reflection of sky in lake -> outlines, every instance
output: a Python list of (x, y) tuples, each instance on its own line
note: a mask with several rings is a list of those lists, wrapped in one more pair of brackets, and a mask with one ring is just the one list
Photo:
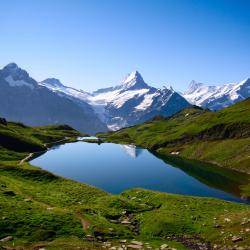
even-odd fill
[(31, 161), (31, 163), (59, 175), (82, 182), (96, 186), (112, 193), (119, 193), (127, 189), (137, 187), (173, 193), (190, 195), (215, 197), (223, 199), (239, 201), (240, 199), (221, 190), (210, 187), (202, 183), (193, 177), (187, 174), (179, 168), (171, 166), (144, 149), (137, 148), (133, 146), (128, 146), (109, 143), (104, 143), (100, 145), (93, 143), (78, 142), (76, 143), (70, 143), (62, 145), (50, 151)]

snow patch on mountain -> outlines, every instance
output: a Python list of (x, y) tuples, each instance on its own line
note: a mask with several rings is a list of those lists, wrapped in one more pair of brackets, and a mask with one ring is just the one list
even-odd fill
[(136, 90), (132, 90), (126, 91), (117, 90), (101, 94), (88, 98), (92, 101), (92, 103), (106, 104), (111, 103), (117, 108), (120, 108), (130, 99), (138, 97), (143, 95), (149, 91), (149, 89), (140, 89)]
[(137, 77), (139, 76), (139, 72), (137, 71), (133, 71), (132, 73), (128, 74), (125, 78), (123, 82), (123, 84), (127, 84), (135, 82)]
[(39, 82), (39, 85), (47, 88), (54, 92), (59, 94), (63, 94), (69, 97), (75, 98), (79, 99), (83, 101), (87, 101), (90, 95), (90, 94), (84, 91), (75, 89), (75, 88), (64, 86), (60, 81), (60, 80), (53, 78), (48, 78), (41, 82)]
[(152, 105), (154, 98), (155, 97), (160, 95), (159, 91), (158, 93), (148, 94), (145, 95), (143, 100), (139, 105), (134, 108), (137, 110), (145, 110)]
[(31, 84), (30, 84), (23, 80), (14, 80), (12, 76), (13, 75), (10, 75), (6, 77), (5, 80), (11, 87), (20, 87), (25, 86), (30, 88), (32, 89), (35, 87)]

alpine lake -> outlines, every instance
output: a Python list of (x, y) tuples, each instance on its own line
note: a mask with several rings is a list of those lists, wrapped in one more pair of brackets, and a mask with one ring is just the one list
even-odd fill
[[(242, 196), (242, 187), (249, 184), (249, 175), (235, 171), (200, 163), (194, 163), (180, 160), (176, 162), (170, 160), (166, 157), (162, 157), (153, 152), (131, 145), (124, 145), (109, 143), (101, 143), (85, 142), (81, 140), (77, 142), (54, 146), (54, 147), (30, 161), (31, 164), (60, 176), (91, 185), (102, 189), (110, 193), (117, 194), (131, 188), (138, 188), (148, 189), (177, 194), (205, 197), (213, 197), (221, 199), (243, 203), (250, 203), (248, 198)], [(90, 140), (95, 139), (91, 136)], [(84, 140), (89, 138), (80, 138)]]

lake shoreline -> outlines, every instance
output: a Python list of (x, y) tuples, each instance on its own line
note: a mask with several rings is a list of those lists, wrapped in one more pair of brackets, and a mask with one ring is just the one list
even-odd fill
[[(130, 245), (134, 239), (144, 246), (150, 246), (154, 249), (159, 248), (164, 244), (177, 249), (185, 249), (191, 244), (196, 247), (215, 244), (221, 249), (236, 244), (231, 240), (238, 236), (239, 226), (243, 231), (247, 225), (244, 219), (249, 217), (249, 206), (234, 202), (230, 202), (215, 198), (195, 197), (188, 195), (178, 195), (142, 189), (133, 189), (127, 190), (117, 195), (112, 195), (95, 187), (59, 176), (32, 165), (28, 161), (20, 165), (18, 163), (27, 156), (25, 152), (21, 153), (1, 150), (2, 159), (11, 159), (11, 161), (1, 161), (0, 172), (0, 196), (1, 214), (0, 227), (5, 229), (0, 231), (0, 239), (10, 239), (0, 244), (3, 249), (7, 248), (16, 249), (22, 248), (26, 249), (49, 248), (64, 250), (81, 248), (90, 250), (103, 248), (108, 242), (109, 246), (119, 248), (121, 244)], [(246, 231), (239, 236), (243, 239), (236, 243), (244, 248), (250, 244)], [(226, 235), (232, 234), (228, 241), (224, 244), (224, 236), (220, 236), (221, 226)], [(88, 228), (83, 229), (82, 218), (88, 222)], [(46, 153), (53, 151), (51, 147)], [(91, 143), (87, 146), (96, 146)], [(133, 226), (140, 230), (134, 230)], [(88, 152), (79, 151), (83, 154)]]
[[(140, 171), (135, 175), (138, 175), (140, 179), (141, 178), (139, 173), (145, 172), (145, 170), (149, 173), (148, 171), (155, 171), (163, 172), (161, 173), (165, 176), (166, 173), (172, 169), (172, 168), (169, 169), (170, 165), (165, 167), (164, 168), (165, 163), (160, 163), (157, 161), (154, 163), (153, 156), (159, 157), (161, 155), (154, 152), (141, 148), (138, 150), (150, 152), (148, 156), (146, 156), (150, 158), (144, 162), (140, 162), (142, 158), (138, 157), (139, 162), (133, 161), (130, 159), (128, 163), (124, 163), (128, 160), (123, 156), (119, 156), (123, 158), (123, 164), (128, 164), (123, 166), (124, 170), (123, 170), (119, 168), (117, 170), (114, 165), (114, 169), (110, 172), (113, 172), (112, 176), (116, 173), (117, 177), (111, 177), (118, 180), (113, 181), (110, 183), (110, 178), (106, 173), (104, 178), (104, 176), (103, 175), (102, 182), (103, 184), (98, 184), (99, 181), (98, 178), (91, 174), (92, 171), (100, 172), (100, 175), (104, 170), (101, 170), (103, 169), (98, 167), (99, 164), (112, 165), (112, 163), (108, 161), (110, 160), (104, 161), (106, 160), (100, 160), (100, 163), (94, 163), (94, 169), (96, 170), (92, 170), (93, 166), (93, 161), (96, 162), (95, 158), (102, 157), (104, 156), (98, 156), (100, 150), (100, 144), (99, 144), (91, 142), (88, 147), (87, 144), (90, 143), (85, 141), (86, 145), (82, 145), (83, 141), (78, 141), (77, 143), (73, 145), (71, 143), (64, 145), (65, 149), (63, 149), (62, 153), (66, 158), (66, 162), (62, 161), (61, 162), (59, 158), (57, 165), (59, 164), (61, 168), (55, 168), (53, 163), (48, 162), (46, 159), (47, 156), (43, 154), (41, 160), (39, 160), (39, 154), (38, 156), (38, 160), (36, 157), (32, 162), (31, 160), (31, 164), (36, 165), (46, 170), (51, 171), (56, 174), (58, 175), (58, 174), (67, 178), (71, 178), (73, 180), (79, 181), (83, 183), (87, 183), (94, 186), (98, 187), (112, 193), (117, 194), (126, 190), (129, 188), (138, 187), (155, 190), (161, 191), (163, 192), (174, 193), (178, 194), (178, 191), (166, 189), (158, 188), (151, 187), (146, 184), (147, 180), (144, 185), (143, 183), (139, 184), (134, 183), (132, 186), (127, 186), (127, 181), (129, 181), (130, 177), (125, 177), (115, 171), (122, 171), (124, 174), (124, 171), (130, 171), (132, 175), (132, 173), (129, 167), (130, 164), (136, 164), (132, 168), (137, 171)], [(192, 178), (196, 178), (191, 182), (197, 183), (195, 185), (203, 185), (202, 188), (207, 191), (209, 187), (213, 188), (208, 192), (216, 192), (212, 190), (214, 187), (215, 189), (223, 191), (235, 197), (233, 199), (233, 197), (229, 199), (229, 197), (225, 200), (236, 201), (242, 203), (246, 203), (250, 202), (243, 199), (238, 199), (235, 198), (239, 195), (235, 195), (240, 191), (232, 191), (235, 189), (229, 190), (224, 190), (224, 186), (220, 183), (228, 183), (229, 187), (235, 185), (239, 186), (239, 185), (242, 185), (247, 182), (248, 184), (248, 180), (244, 181), (240, 184), (239, 180), (243, 177), (240, 176), (241, 173), (236, 173), (239, 174), (235, 176), (239, 179), (236, 183), (237, 178), (232, 177), (235, 175), (232, 170), (225, 169), (219, 168), (215, 171), (214, 167), (209, 164), (209, 169), (205, 165), (202, 169), (198, 166), (202, 164), (198, 161), (194, 163), (200, 168), (195, 167), (193, 162), (188, 164), (187, 166), (187, 170), (184, 168), (180, 168), (177, 163), (177, 170), (182, 169), (180, 170), (184, 173), (188, 175), (186, 176), (185, 174), (185, 178), (190, 178), (187, 176), (192, 176)], [(118, 155), (122, 153), (119, 153), (120, 149), (119, 148), (119, 144), (106, 143), (102, 144), (102, 149), (110, 147), (110, 149), (105, 153), (108, 154), (112, 151), (112, 155)], [(215, 179), (221, 179), (219, 180), (217, 185), (217, 182), (207, 182), (206, 177), (204, 177), (205, 173), (209, 173), (210, 171), (210, 175), (215, 176), (210, 180)], [(74, 158), (72, 158), (71, 157), (69, 152), (79, 151), (79, 150), (83, 152), (90, 150), (85, 156), (81, 154), (77, 156), (74, 153)], [(147, 163), (145, 166), (145, 164), (149, 159), (150, 163), (152, 161), (151, 165), (158, 166), (154, 164), (162, 164), (160, 165), (160, 169), (156, 170), (155, 168), (150, 170), (151, 166), (147, 166)], [(88, 170), (85, 169), (83, 173), (81, 168), (77, 168), (78, 161), (83, 162), (85, 166)], [(117, 186), (116, 182), (118, 182), (119, 180), (119, 186), (124, 185), (124, 189), (118, 189), (119, 191), (116, 190), (115, 192), (111, 189), (109, 188), (115, 187)], [(130, 156), (129, 157), (135, 158), (138, 156), (134, 155), (133, 156), (138, 149), (132, 147), (132, 151), (133, 152), (129, 152)], [(205, 195), (201, 193), (199, 194), (197, 193), (192, 195), (200, 197), (217, 197), (213, 195)], [(171, 157), (171, 159), (167, 159), (170, 161), (165, 164), (171, 164), (171, 165), (176, 162), (176, 159), (180, 159), (175, 157)], [(68, 172), (67, 167), (70, 163), (71, 161), (74, 162), (74, 168), (69, 171), (71, 172)], [(162, 179), (158, 174), (159, 182), (158, 184), (153, 184), (155, 185), (162, 185), (159, 183), (161, 183), (165, 185), (164, 183), (166, 179)], [(178, 186), (184, 184), (178, 184), (174, 184), (174, 183), (170, 178), (169, 182), (173, 184), (170, 185)], [(49, 155), (53, 155), (55, 151), (54, 151), (49, 150)], [(144, 165), (144, 167), (140, 167), (141, 170), (136, 170), (138, 167), (138, 165)], [(180, 193), (180, 194), (184, 194), (191, 195), (193, 194), (188, 192)], [(97, 156), (93, 159), (91, 158), (90, 154), (93, 154)], [(195, 179), (202, 183), (204, 184), (199, 184), (197, 182), (197, 181), (194, 182)], [(184, 161), (180, 164), (188, 163), (188, 161)], [(146, 176), (144, 176), (144, 179), (146, 180), (149, 178)], [(93, 152), (89, 149), (87, 148), (92, 147)], [(60, 152), (56, 153), (57, 157), (59, 157), (59, 153)], [(193, 174), (192, 171), (190, 173), (190, 168), (192, 169), (193, 167)], [(127, 148), (125, 152), (128, 150), (131, 151), (131, 149)], [(163, 157), (160, 157), (160, 161), (162, 161)], [(98, 145), (95, 150), (95, 144)], [(84, 173), (84, 177), (80, 176)], [(206, 189), (204, 185), (205, 184), (207, 186)], [(75, 159), (75, 158), (79, 158), (79, 160)], [(62, 172), (66, 170), (66, 173)], [(71, 173), (75, 171), (75, 174)], [(167, 174), (166, 178), (169, 178)], [(112, 156), (110, 155), (110, 156), (112, 160)], [(199, 171), (196, 173), (197, 169)], [(221, 196), (223, 194), (220, 194), (220, 198)], [(175, 171), (176, 170), (172, 170), (170, 171)], [(171, 174), (172, 176), (174, 172)], [(177, 172), (178, 174), (179, 176), (179, 172)], [(105, 184), (106, 180), (107, 184)], [(48, 167), (51, 166), (52, 168)], [(203, 171), (200, 173), (198, 172)], [(117, 164), (119, 164), (118, 161)], [(90, 173), (87, 172), (90, 171)], [(203, 168), (206, 167), (205, 169)]]

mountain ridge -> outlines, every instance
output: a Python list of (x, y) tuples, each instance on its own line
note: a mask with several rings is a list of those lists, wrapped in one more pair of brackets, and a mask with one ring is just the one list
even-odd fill
[(192, 80), (187, 90), (181, 95), (185, 98), (191, 103), (206, 108), (213, 110), (219, 110), (226, 107), (250, 97), (250, 78), (246, 78), (246, 79), (238, 83), (228, 83), (223, 85), (211, 86), (200, 83), (193, 81)]
[(121, 83), (110, 87), (99, 89), (90, 93), (63, 85), (58, 79), (49, 78), (39, 83), (41, 85), (60, 95), (64, 95), (70, 99), (77, 101), (83, 101), (91, 105), (98, 116), (112, 131), (126, 126), (137, 124), (151, 118), (156, 115), (169, 116), (190, 105), (184, 98), (171, 87), (164, 87), (161, 89), (153, 87), (146, 83), (140, 73), (136, 70), (127, 75)]
[[(44, 88), (50, 91), (49, 95), (56, 95), (65, 100), (75, 104), (85, 111), (96, 120), (94, 123), (99, 123), (99, 132), (105, 130), (105, 126), (112, 130), (116, 130), (126, 126), (130, 126), (141, 123), (156, 116), (163, 116), (168, 117), (193, 104), (199, 106), (213, 110), (218, 110), (245, 99), (250, 96), (250, 78), (238, 83), (225, 84), (221, 86), (208, 86), (202, 83), (192, 80), (187, 90), (182, 93), (176, 91), (171, 87), (156, 88), (145, 82), (141, 74), (136, 70), (127, 75), (121, 82), (110, 87), (99, 89), (91, 93), (65, 85), (58, 79), (52, 77), (39, 82), (30, 77), (27, 71), (20, 68), (14, 63), (10, 63), (3, 68), (0, 73), (1, 79), (11, 87), (28, 87), (35, 92), (40, 88)], [(20, 120), (30, 125), (34, 125), (25, 120)], [(10, 102), (4, 104), (10, 106)], [(75, 128), (73, 124), (68, 124)], [(6, 117), (12, 120), (12, 117)], [(6, 112), (1, 115), (5, 116)]]
[(55, 93), (44, 86), (39, 85), (38, 82), (29, 76), (28, 72), (18, 67), (14, 62), (4, 67), (0, 72), (0, 116), (4, 117), (8, 120), (22, 122), (28, 125), (33, 126), (56, 124), (67, 124), (80, 131), (87, 133), (93, 133), (100, 131), (107, 130), (106, 125), (100, 121), (93, 111), (92, 107), (86, 102), (77, 103), (62, 95)]
[(117, 85), (114, 87), (104, 89), (93, 93), (93, 95), (90, 99), (94, 105), (96, 104), (103, 105), (104, 109), (104, 115), (109, 128), (112, 130), (116, 130), (123, 127), (129, 126), (143, 122), (157, 115), (169, 116), (190, 105), (186, 100), (171, 88), (167, 88), (165, 87), (161, 89), (150, 86), (146, 83), (141, 75), (138, 71), (134, 71), (125, 77), (121, 84)]

